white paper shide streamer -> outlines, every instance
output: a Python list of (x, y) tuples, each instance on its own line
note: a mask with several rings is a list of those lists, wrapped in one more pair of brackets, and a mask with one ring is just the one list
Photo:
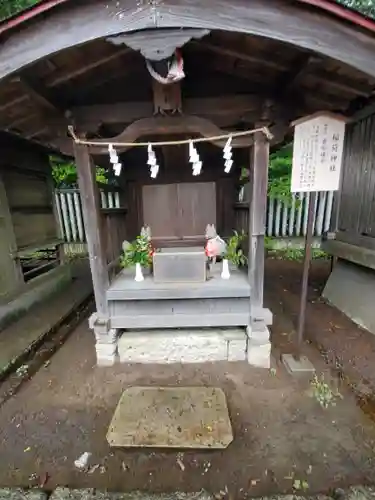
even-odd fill
[(229, 173), (231, 169), (233, 164), (232, 155), (232, 145), (231, 147), (232, 140), (232, 136), (230, 136), (227, 141), (224, 147), (223, 152), (223, 157), (225, 161), (224, 165), (226, 165), (224, 169), (225, 173)]
[(122, 165), (119, 161), (119, 158), (117, 153), (112, 144), (109, 144), (108, 147), (110, 162), (113, 166), (113, 169), (116, 176), (119, 176), (121, 172)]
[(149, 144), (148, 147), (148, 157), (147, 164), (149, 165), (150, 169), (150, 174), (151, 178), (156, 178), (159, 170), (159, 166), (157, 162), (156, 156), (151, 144)]
[(193, 176), (197, 176), (201, 173), (202, 167), (202, 161), (200, 161), (200, 158), (198, 153), (192, 140), (189, 143), (189, 161), (192, 165), (192, 172)]

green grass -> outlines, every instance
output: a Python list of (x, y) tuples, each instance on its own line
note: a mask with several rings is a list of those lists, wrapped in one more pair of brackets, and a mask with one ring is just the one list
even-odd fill
[[(296, 248), (288, 247), (281, 249), (269, 249), (268, 252), (269, 257), (280, 260), (303, 261), (305, 252), (303, 248)], [(312, 248), (312, 260), (325, 260), (329, 258), (328, 254), (322, 250), (318, 248)]]

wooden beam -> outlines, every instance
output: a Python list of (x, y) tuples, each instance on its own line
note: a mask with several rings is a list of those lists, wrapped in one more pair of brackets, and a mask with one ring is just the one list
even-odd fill
[(250, 186), (251, 192), (250, 199), (249, 222), (249, 260), (248, 269), (251, 288), (251, 308), (263, 307), (264, 275), (264, 253), (265, 249), (264, 244), (267, 201), (268, 177), (269, 151), (269, 143), (263, 134), (260, 132), (255, 134), (254, 139), (254, 145), (251, 152), (250, 179)]
[(52, 97), (47, 89), (43, 87), (43, 85), (27, 76), (23, 75), (19, 75), (18, 80), (21, 84), (24, 89), (31, 99), (33, 101), (41, 108), (48, 111), (58, 115), (63, 114), (63, 111), (59, 104), (56, 103), (54, 97)]
[(318, 74), (312, 73), (308, 75), (310, 79), (320, 82), (326, 86), (343, 92), (349, 94), (366, 97), (370, 97), (371, 93), (371, 88), (368, 89), (360, 88), (353, 83), (353, 86), (350, 82), (346, 83), (343, 79), (339, 80), (332, 79), (331, 74), (322, 75), (324, 74)]
[[(112, 104), (72, 107), (71, 111), (76, 123), (86, 130), (103, 123), (107, 124), (128, 123), (144, 118), (150, 117), (153, 112), (153, 104), (150, 102), (119, 102)], [(250, 95), (241, 95), (214, 97), (194, 98), (184, 99), (182, 103), (182, 111), (188, 115), (198, 115), (204, 117), (211, 117), (228, 115), (232, 116), (236, 114), (240, 117), (253, 110), (260, 110), (262, 98), (258, 96), (249, 94)]]
[[(102, 57), (96, 60), (86, 64), (82, 65), (75, 69), (71, 71), (67, 72), (63, 72), (59, 74), (53, 76), (49, 82), (48, 80), (47, 87), (52, 88), (78, 77), (96, 68), (120, 57), (132, 51), (128, 47), (121, 50), (117, 50), (114, 54)], [(0, 113), (11, 107), (22, 103), (29, 99), (29, 95), (26, 94), (19, 96), (1, 106), (0, 107)], [(17, 76), (13, 79), (18, 82), (23, 77)], [(54, 64), (50, 61), (48, 61), (49, 64)]]
[(314, 62), (321, 60), (316, 57), (304, 53), (296, 57), (291, 65), (291, 67), (288, 71), (284, 72), (276, 82), (275, 89), (275, 95), (284, 96), (289, 93), (291, 89), (296, 83), (308, 66)]
[[(202, 131), (205, 131), (206, 136), (218, 135), (231, 132), (230, 131), (221, 129), (207, 120), (197, 117), (188, 117), (189, 130), (186, 129), (186, 121), (184, 124), (184, 117), (151, 117), (148, 119), (140, 120), (127, 127), (124, 132), (115, 137), (102, 139), (104, 143), (120, 141), (121, 142), (134, 142), (143, 136), (156, 134), (155, 127), (163, 127), (159, 131), (159, 135), (178, 133), (184, 133), (202, 135)], [(74, 156), (72, 142), (69, 138), (61, 136), (41, 140), (49, 149), (60, 151), (64, 156)], [(290, 119), (285, 121), (279, 120), (270, 128), (273, 138), (270, 143), (275, 145), (283, 141), (289, 129), (291, 120), (299, 115), (291, 115)], [(233, 140), (233, 147), (249, 147), (253, 142), (253, 138), (251, 136), (240, 139)], [(91, 155), (99, 156), (108, 154), (108, 149), (106, 145), (102, 147), (94, 146), (88, 148)], [(220, 147), (224, 147), (225, 141), (220, 141), (213, 143)], [(115, 148), (120, 152), (124, 152), (130, 148)], [(38, 134), (35, 132), (32, 136), (33, 138)], [(95, 139), (96, 142), (101, 140)]]
[[(287, 3), (283, 0), (266, 1), (262, 0), (252, 0), (250, 9), (247, 0), (233, 0), (216, 5), (198, 0), (177, 0), (173, 2), (163, 2), (158, 5), (158, 28), (194, 27), (247, 33), (257, 36), (274, 39), (317, 52), (337, 60), (375, 77), (375, 39), (372, 33), (358, 30), (357, 26), (339, 20), (328, 13), (320, 12), (318, 16), (314, 11), (299, 3)], [(139, 10), (133, 0), (121, 0), (110, 4), (105, 0), (96, 0), (92, 2), (69, 2), (63, 8), (51, 10), (49, 14), (12, 32), (1, 44), (0, 53), (0, 80), (41, 59), (73, 46), (77, 46), (93, 40), (126, 32), (143, 30), (150, 27), (150, 17), (152, 17), (152, 6), (148, 5)]]
[(154, 108), (154, 114), (182, 113), (181, 81), (176, 83), (168, 85), (164, 85), (160, 83), (154, 79), (152, 79), (153, 94)]
[[(195, 134), (204, 137), (212, 137), (227, 134), (230, 132), (221, 129), (208, 120), (195, 116), (185, 116), (166, 117), (157, 116), (136, 121), (130, 125), (121, 133), (114, 137), (103, 139), (95, 139), (95, 143), (103, 143), (103, 147), (99, 146), (89, 146), (90, 153), (98, 155), (108, 154), (108, 142), (113, 143), (133, 143), (144, 137), (179, 134)], [(246, 137), (233, 138), (232, 147), (237, 148), (248, 147), (253, 144), (253, 140), (251, 136), (244, 136)], [(211, 142), (218, 147), (225, 147), (226, 139)], [(117, 146), (116, 149), (119, 153), (124, 152), (130, 148)]]
[(75, 69), (68, 72), (64, 72), (59, 75), (53, 75), (51, 79), (48, 83), (48, 87), (55, 87), (80, 76), (90, 71), (108, 63), (121, 57), (131, 52), (131, 50), (127, 47), (120, 50), (115, 51), (113, 54), (104, 56), (94, 61), (81, 65)]
[(109, 285), (109, 280), (107, 268), (107, 264), (103, 242), (102, 227), (102, 219), (100, 211), (100, 206), (99, 193), (96, 182), (96, 169), (88, 150), (86, 146), (74, 144), (74, 151), (77, 168), (79, 189), (80, 190), (85, 230), (86, 234), (94, 292), (96, 306), (96, 310), (99, 316), (106, 317), (108, 313), (108, 305), (106, 297), (106, 293)]
[(257, 57), (250, 54), (235, 50), (230, 48), (212, 44), (205, 41), (201, 42), (193, 42), (196, 47), (207, 51), (219, 54), (221, 56), (225, 56), (242, 61), (249, 62), (249, 63), (263, 65), (278, 71), (287, 69), (285, 66), (275, 61), (274, 59)]

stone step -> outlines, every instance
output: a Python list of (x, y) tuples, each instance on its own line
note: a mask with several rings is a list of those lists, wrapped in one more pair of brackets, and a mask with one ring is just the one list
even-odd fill
[(222, 329), (218, 328), (190, 328), (192, 329), (144, 330), (125, 330), (118, 341), (118, 353), (121, 362), (128, 363), (196, 363), (218, 361), (246, 361), (247, 337), (245, 329), (237, 328)]

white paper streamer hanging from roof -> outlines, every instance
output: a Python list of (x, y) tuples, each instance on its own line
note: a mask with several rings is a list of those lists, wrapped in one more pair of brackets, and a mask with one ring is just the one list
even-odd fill
[(201, 161), (197, 150), (194, 145), (195, 144), (191, 141), (190, 140), (189, 147), (189, 161), (192, 165), (192, 172), (193, 176), (197, 176), (201, 173), (202, 165), (202, 161)]
[(232, 140), (232, 136), (230, 136), (227, 141), (223, 150), (223, 157), (225, 161), (224, 166), (225, 164), (224, 172), (229, 173), (231, 169), (233, 164), (232, 155), (232, 145), (231, 147)]
[(119, 162), (119, 158), (117, 153), (115, 149), (112, 144), (108, 144), (108, 149), (110, 162), (113, 166), (113, 169), (116, 176), (119, 176), (121, 172), (122, 166), (123, 165)]
[(147, 164), (149, 165), (150, 169), (150, 174), (151, 178), (156, 178), (159, 170), (159, 166), (157, 162), (156, 156), (151, 144), (148, 144), (148, 149), (147, 147), (148, 153), (148, 157)]

